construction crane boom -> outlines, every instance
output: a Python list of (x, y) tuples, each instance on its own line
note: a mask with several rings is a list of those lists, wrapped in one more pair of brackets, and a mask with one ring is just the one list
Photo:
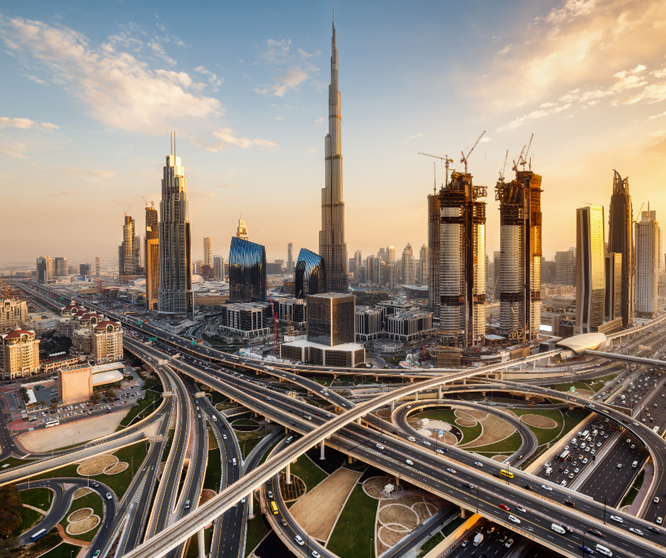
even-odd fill
[(507, 162), (509, 150), (507, 149), (505, 157), (504, 164), (499, 176), (500, 181), (504, 181), (505, 175), (506, 164)]
[[(522, 165), (523, 169), (523, 171), (526, 164), (527, 164), (528, 156), (531, 146), (532, 140), (533, 142), (534, 133), (532, 133), (529, 141), (526, 147), (523, 148), (523, 152), (522, 150), (520, 155), (518, 164)], [(524, 151), (524, 156), (523, 154)]]
[(640, 207), (636, 215), (636, 219), (635, 217), (633, 220), (634, 223), (638, 222), (638, 217), (639, 219), (642, 210), (645, 204), (644, 202), (643, 202)]
[(466, 156), (462, 150), (461, 153), (461, 163), (464, 163), (465, 169), (465, 174), (469, 173), (468, 172), (468, 159), (484, 135), (485, 135), (486, 131), (484, 131), (479, 137), (474, 144), (467, 154)]
[(445, 179), (445, 186), (448, 185), (449, 165), (449, 164), (454, 162), (453, 160), (448, 157), (448, 154), (443, 157), (419, 152), (419, 154), (439, 159), (445, 163), (445, 168), (446, 172)]

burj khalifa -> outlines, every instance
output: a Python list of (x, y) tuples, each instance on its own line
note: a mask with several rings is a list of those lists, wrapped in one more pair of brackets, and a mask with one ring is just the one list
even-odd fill
[(344, 229), (345, 224), (342, 185), (341, 122), (341, 112), (340, 93), (338, 89), (338, 56), (336, 44), (336, 35), (335, 24), (333, 20), (331, 68), (331, 82), (329, 88), (329, 132), (325, 138), (325, 186), (322, 190), (322, 229), (319, 236), (319, 255), (323, 258), (326, 271), (328, 292), (348, 292), (347, 259), (347, 250)]

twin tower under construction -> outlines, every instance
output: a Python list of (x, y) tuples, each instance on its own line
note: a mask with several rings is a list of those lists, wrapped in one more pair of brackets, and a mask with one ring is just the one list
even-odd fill
[[(478, 199), (487, 196), (487, 186), (473, 186), (472, 174), (454, 172), (439, 191), (428, 196), (429, 272), (429, 302), (434, 313), (440, 317), (440, 332), (446, 344), (467, 348), (485, 345), (486, 308), (486, 203)], [(514, 165), (515, 179), (506, 183), (502, 175), (495, 188), (496, 198), (500, 203), (500, 334), (512, 341), (530, 342), (539, 339), (541, 315), (541, 267), (542, 245), (541, 176), (530, 171), (520, 170)]]

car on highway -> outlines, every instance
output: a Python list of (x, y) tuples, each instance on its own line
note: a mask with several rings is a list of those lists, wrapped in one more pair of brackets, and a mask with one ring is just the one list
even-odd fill
[(623, 519), (621, 517), (614, 515), (610, 515), (610, 519), (614, 521), (619, 523), (623, 523)]
[(483, 463), (479, 462), (480, 461), (475, 461), (474, 464), (475, 465), (479, 467), (483, 467)]
[(544, 484), (545, 485), (541, 485), (541, 488), (547, 491), (551, 491), (553, 490), (552, 487), (549, 486)]
[(658, 516), (655, 521), (656, 524), (661, 525), (663, 524), (663, 517), (659, 516)]
[(521, 522), (521, 520), (513, 515), (509, 515), (508, 518), (508, 520), (516, 524), (520, 524)]
[(644, 535), (642, 531), (641, 530), (636, 528), (631, 527), (630, 526), (629, 531), (640, 536), (642, 536)]
[(516, 510), (521, 513), (526, 513), (526, 509), (520, 506), (518, 506), (517, 505)]
[(313, 558), (321, 558), (320, 554), (315, 550), (313, 550), (311, 555), (312, 555)]
[(414, 463), (409, 459), (406, 459), (407, 466), (408, 465), (413, 466)]
[(448, 448), (443, 448), (445, 449), (437, 449), (436, 452), (442, 454), (449, 451)]
[(452, 468), (448, 467), (447, 466), (446, 471), (452, 474), (456, 474), (456, 470)]
[(603, 533), (602, 533), (596, 529), (592, 528), (588, 528), (588, 532), (597, 536), (601, 538), (602, 537), (604, 536)]
[(653, 501), (655, 504), (659, 504), (660, 502), (660, 497), (656, 496), (655, 496), (653, 500)]
[(411, 437), (408, 437), (408, 441), (413, 442), (417, 441), (416, 440), (413, 436), (409, 436)]
[(583, 552), (584, 553), (590, 554), (594, 554), (594, 551), (588, 547), (584, 545), (580, 545), (579, 547)]
[(304, 541), (300, 535), (296, 535), (295, 537), (295, 541), (299, 546), (303, 546), (304, 545)]
[(659, 534), (661, 532), (659, 528), (652, 526), (648, 526), (647, 529), (657, 534)]
[(376, 443), (376, 448), (382, 450), (384, 450), (385, 449), (383, 445), (378, 443), (377, 445)]
[(499, 506), (499, 508), (506, 511), (510, 511), (510, 508), (505, 504), (501, 503)]
[(110, 500), (112, 499), (112, 495), (108, 492), (106, 494), (106, 499)]

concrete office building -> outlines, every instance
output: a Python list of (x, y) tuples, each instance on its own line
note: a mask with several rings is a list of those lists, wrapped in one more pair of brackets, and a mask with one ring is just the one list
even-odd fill
[(224, 280), (224, 259), (220, 256), (214, 256), (213, 258), (214, 276), (216, 280)]
[(478, 199), (487, 195), (486, 187), (473, 187), (472, 174), (453, 172), (449, 182), (439, 190), (440, 218), (440, 318), (441, 330), (449, 344), (468, 347), (485, 345), (485, 302), (486, 280), (485, 255), (486, 251), (486, 204)]
[(53, 278), (54, 274), (54, 266), (52, 258), (44, 256), (39, 256), (36, 261), (36, 268), (37, 282), (40, 284), (46, 284)]
[(58, 395), (63, 405), (68, 405), (88, 401), (91, 399), (93, 392), (93, 380), (92, 367), (84, 363), (67, 368), (63, 368), (58, 371)]
[(421, 338), (428, 332), (434, 331), (432, 313), (426, 312), (398, 312), (388, 316), (386, 320), (386, 335), (389, 339), (404, 342), (411, 342)]
[(648, 211), (641, 212), (641, 221), (635, 224), (636, 253), (635, 258), (635, 313), (636, 317), (652, 319), (656, 317), (658, 309), (658, 233), (658, 223), (656, 219), (656, 211), (650, 211), (648, 203)]
[(91, 274), (91, 264), (87, 263), (81, 263), (83, 264), (79, 264), (79, 275), (83, 277), (90, 276)]
[(176, 151), (174, 134), (172, 152), (166, 159), (166, 163), (163, 168), (162, 193), (160, 204), (159, 239), (159, 268), (160, 272), (158, 292), (158, 310), (163, 313), (186, 314), (192, 319), (194, 314), (194, 301), (192, 284), (191, 226), (189, 220), (189, 203), (187, 199), (187, 186), (181, 159), (175, 155)]
[(7, 299), (0, 302), (0, 333), (6, 333), (18, 327), (22, 327), (24, 323), (28, 320), (28, 309), (27, 302), (16, 299)]
[(542, 234), (541, 189), (542, 177), (530, 171), (516, 171), (516, 177), (510, 182), (506, 183), (502, 177), (496, 184), (496, 198), (500, 203), (500, 261), (499, 284), (500, 310), (500, 334), (514, 340), (525, 339), (530, 342), (540, 339)]
[(306, 325), (307, 319), (307, 302), (304, 298), (299, 299), (293, 298), (281, 298), (274, 302), (274, 310), (276, 313), (276, 317), (279, 322), (284, 323), (291, 324), (292, 327), (302, 327)]
[(203, 239), (203, 246), (204, 252), (203, 265), (206, 265), (212, 268), (213, 266), (212, 244), (210, 236)]
[(325, 292), (326, 288), (326, 274), (325, 263), (322, 257), (306, 249), (302, 248), (299, 253), (295, 271), (295, 293), (298, 298)]
[(622, 288), (622, 254), (618, 253), (606, 253), (605, 258), (605, 271), (606, 281), (605, 304), (605, 321), (609, 322), (620, 319), (620, 330), (622, 327), (622, 300), (621, 296)]
[(159, 306), (159, 280), (160, 276), (159, 269), (159, 220), (157, 210), (152, 206), (150, 207), (146, 206), (145, 211), (145, 266), (146, 288), (146, 306), (148, 310), (158, 310)]
[(331, 68), (331, 82), (329, 88), (329, 115), (328, 119), (329, 131), (325, 138), (325, 186), (322, 190), (322, 228), (319, 234), (319, 252), (325, 263), (327, 279), (327, 291), (348, 293), (347, 256), (347, 247), (345, 241), (345, 224), (342, 177), (341, 128), (341, 106), (340, 93), (338, 87), (338, 54), (336, 44), (336, 29), (333, 21)]
[(5, 334), (1, 334), (0, 338), (2, 342), (2, 377), (6, 380), (29, 376), (38, 372), (40, 368), (39, 351), (40, 340), (36, 339), (35, 332), (17, 328)]
[(56, 257), (54, 260), (54, 271), (55, 276), (68, 276), (68, 269), (67, 258), (61, 257)]
[(576, 286), (576, 259), (573, 251), (569, 250), (567, 251), (557, 251), (555, 256), (556, 266), (556, 284), (569, 285)]
[(608, 252), (621, 254), (622, 258), (621, 310), (623, 327), (628, 327), (633, 323), (634, 313), (635, 270), (633, 230), (632, 226), (633, 216), (632, 201), (629, 192), (628, 178), (623, 179), (619, 173), (614, 170), (613, 189), (610, 205), (608, 247)]
[(591, 205), (577, 209), (576, 231), (577, 235), (576, 254), (576, 320), (574, 330), (574, 335), (597, 332), (604, 322), (605, 310), (605, 296), (606, 284), (605, 275), (604, 208), (599, 205)]
[(247, 303), (227, 304), (222, 306), (219, 321), (219, 330), (224, 333), (232, 335), (246, 339), (266, 336), (271, 333), (272, 317), (272, 313), (270, 304), (262, 302), (263, 303)]
[(377, 308), (373, 308), (366, 306), (356, 306), (355, 316), (356, 322), (356, 339), (359, 341), (367, 341), (377, 339), (382, 335), (383, 329), (383, 319), (382, 310)]

